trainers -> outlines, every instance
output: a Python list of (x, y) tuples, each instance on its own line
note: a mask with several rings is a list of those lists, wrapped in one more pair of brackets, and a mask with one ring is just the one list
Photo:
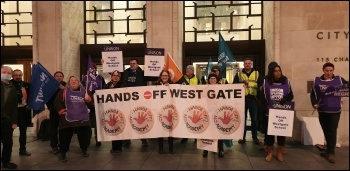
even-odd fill
[(9, 162), (8, 163), (4, 163), (2, 164), (2, 168), (7, 169), (16, 169), (17, 167), (17, 165), (13, 163)]
[(253, 143), (257, 145), (261, 144), (260, 143), (258, 138), (253, 138)]
[(29, 152), (25, 150), (26, 151), (20, 151), (19, 154), (21, 156), (31, 156), (31, 152), (30, 154)]
[(246, 140), (244, 139), (239, 139), (238, 143), (241, 144), (245, 144)]

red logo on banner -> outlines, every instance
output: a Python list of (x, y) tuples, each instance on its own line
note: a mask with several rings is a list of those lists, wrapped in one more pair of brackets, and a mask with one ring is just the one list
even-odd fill
[(146, 99), (150, 99), (152, 95), (150, 91), (146, 91), (144, 94), (144, 98)]

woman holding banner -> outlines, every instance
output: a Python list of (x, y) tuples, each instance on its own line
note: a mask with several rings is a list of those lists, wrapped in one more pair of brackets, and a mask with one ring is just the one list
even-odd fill
[[(159, 79), (153, 84), (156, 85), (163, 85), (168, 86), (169, 84), (173, 84), (172, 80), (171, 82), (170, 72), (167, 70), (162, 70), (160, 74)], [(159, 137), (158, 140), (159, 149), (158, 153), (161, 154), (163, 154), (164, 153), (163, 148), (163, 143), (164, 139), (163, 137)], [(174, 153), (173, 148), (173, 137), (168, 137), (169, 148), (169, 152), (172, 154)]]
[[(219, 84), (219, 80), (220, 82), (218, 75), (215, 73), (210, 73), (208, 76), (208, 83), (212, 85)], [(218, 140), (218, 156), (219, 158), (223, 158), (224, 156), (224, 152), (223, 148), (224, 140)], [(205, 158), (207, 158), (208, 154), (208, 151), (206, 150), (204, 150), (202, 156)]]
[(319, 116), (319, 121), (323, 131), (327, 144), (327, 148), (326, 153), (321, 153), (321, 156), (327, 159), (327, 161), (331, 163), (335, 163), (335, 150), (337, 134), (337, 130), (340, 117), (341, 109), (341, 96), (336, 96), (334, 92), (336, 92), (344, 86), (344, 84), (347, 85), (348, 83), (345, 79), (339, 76), (336, 76), (333, 74), (334, 70), (334, 64), (326, 62), (323, 66), (323, 75), (315, 78), (312, 91), (310, 97), (313, 108), (318, 110)]
[[(263, 87), (263, 91), (267, 106), (270, 104), (278, 103), (282, 105), (286, 103), (288, 101), (292, 101), (294, 97), (291, 87), (290, 83), (287, 77), (283, 75), (281, 69), (279, 65), (275, 64), (269, 68), (267, 76), (264, 80)], [(265, 137), (265, 141), (267, 148), (267, 153), (268, 153), (265, 159), (269, 162), (271, 161), (273, 156), (274, 150), (273, 146), (275, 141), (275, 136), (273, 135), (268, 135), (266, 132)], [(284, 161), (283, 155), (285, 150), (284, 148), (285, 144), (285, 141), (286, 137), (284, 136), (277, 136), (278, 150), (277, 157), (280, 162)], [(267, 113), (264, 119), (268, 124), (269, 111), (267, 108)], [(265, 124), (263, 125), (267, 127), (272, 125)], [(264, 129), (268, 131), (268, 128)]]
[[(111, 73), (111, 81), (104, 85), (103, 89), (111, 89), (124, 87), (124, 85), (122, 81), (120, 81), (121, 74), (120, 73), (118, 70), (116, 70)], [(110, 153), (117, 153), (122, 152), (122, 146), (123, 140), (113, 140), (112, 143), (112, 150), (111, 148)]]
[(54, 106), (56, 110), (60, 116), (59, 125), (59, 145), (60, 155), (59, 160), (62, 162), (67, 162), (66, 153), (69, 149), (70, 143), (75, 130), (77, 130), (78, 141), (84, 157), (88, 157), (89, 155), (87, 152), (89, 141), (89, 133), (91, 129), (91, 125), (89, 117), (89, 112), (88, 108), (87, 103), (92, 102), (91, 94), (90, 96), (84, 87), (80, 83), (77, 77), (71, 76), (68, 81), (67, 87), (59, 92), (56, 97), (54, 102)]

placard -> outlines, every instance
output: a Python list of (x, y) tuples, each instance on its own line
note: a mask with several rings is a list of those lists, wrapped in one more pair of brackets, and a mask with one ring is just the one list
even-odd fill
[(115, 46), (111, 46), (109, 47), (104, 47), (104, 51), (102, 51), (102, 56), (103, 62), (102, 67), (103, 73), (109, 73), (114, 71), (117, 70), (120, 72), (123, 72), (123, 54), (121, 48), (122, 47)]
[(145, 60), (144, 75), (147, 76), (159, 77), (160, 73), (164, 67), (165, 62), (164, 59), (164, 49), (157, 48), (147, 48), (145, 54)]

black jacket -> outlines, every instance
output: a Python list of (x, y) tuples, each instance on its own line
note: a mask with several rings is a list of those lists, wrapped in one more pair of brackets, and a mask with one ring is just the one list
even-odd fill
[(11, 84), (6, 84), (1, 81), (1, 122), (9, 122), (13, 124), (17, 124), (18, 118), (18, 102), (16, 94), (16, 88)]

